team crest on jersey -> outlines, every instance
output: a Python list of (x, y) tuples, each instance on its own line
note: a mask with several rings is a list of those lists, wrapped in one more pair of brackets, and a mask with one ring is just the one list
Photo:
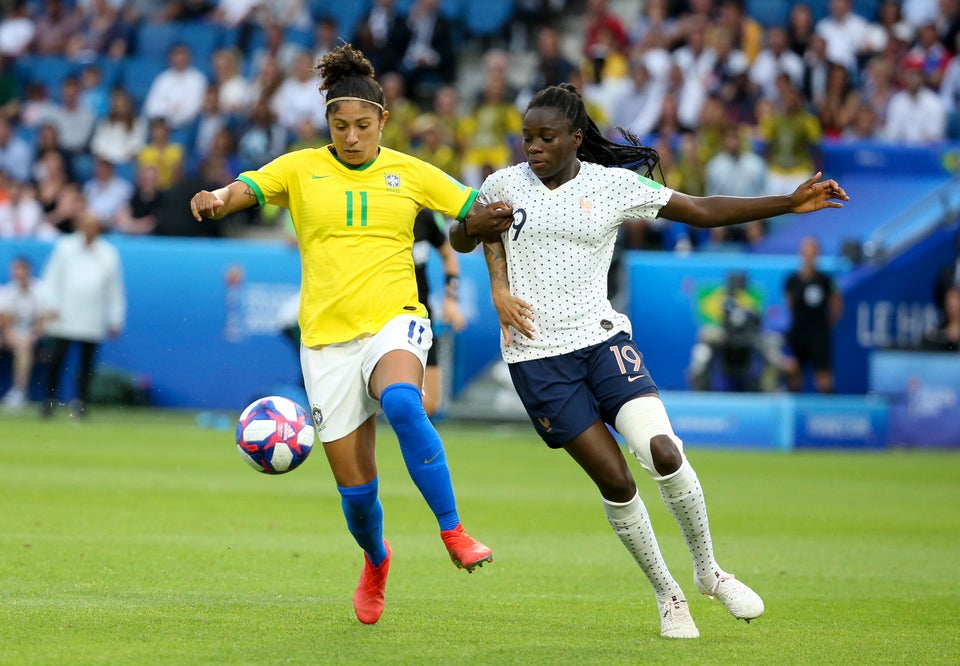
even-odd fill
[(584, 222), (590, 222), (592, 209), (594, 204), (591, 200), (585, 197), (581, 196), (579, 199), (579, 204), (581, 211), (581, 217)]
[(385, 181), (387, 186), (393, 188), (400, 188), (400, 179), (399, 175), (391, 173), (385, 174)]
[(312, 406), (312, 419), (317, 430), (322, 430), (326, 427), (323, 425), (324, 417), (321, 410), (319, 405), (316, 404)]

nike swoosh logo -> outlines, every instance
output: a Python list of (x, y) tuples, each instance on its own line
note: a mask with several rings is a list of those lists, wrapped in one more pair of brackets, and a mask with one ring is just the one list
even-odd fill
[(632, 376), (627, 378), (629, 382), (633, 382), (646, 376), (645, 374), (641, 374), (641, 375)]
[(424, 459), (423, 464), (429, 464), (433, 462), (439, 456), (441, 452), (439, 450), (438, 452), (434, 454), (435, 455), (428, 459)]
[(313, 174), (311, 177), (313, 179), (321, 179), (329, 177), (327, 176), (321, 176)]

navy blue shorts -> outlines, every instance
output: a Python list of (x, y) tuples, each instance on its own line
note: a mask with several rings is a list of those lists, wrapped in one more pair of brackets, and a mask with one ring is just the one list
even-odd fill
[(614, 424), (617, 413), (624, 403), (636, 397), (659, 393), (644, 364), (642, 355), (629, 335), (622, 331), (600, 344), (558, 356), (510, 364), (509, 368), (514, 386), (538, 434), (552, 448), (561, 448), (586, 430), (599, 418), (609, 424)]

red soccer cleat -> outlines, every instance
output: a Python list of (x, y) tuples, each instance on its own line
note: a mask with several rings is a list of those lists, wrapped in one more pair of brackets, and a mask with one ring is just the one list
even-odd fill
[(441, 537), (450, 555), (451, 559), (458, 568), (463, 568), (469, 573), (486, 562), (492, 562), (493, 558), (492, 550), (467, 534), (463, 529), (462, 524), (458, 524), (454, 529), (441, 531)]
[(388, 541), (383, 540), (387, 551), (387, 558), (378, 566), (374, 566), (371, 562), (368, 555), (364, 552), (364, 566), (354, 596), (354, 606), (356, 615), (359, 621), (365, 624), (375, 624), (380, 618), (383, 612), (385, 604), (384, 594), (392, 553)]

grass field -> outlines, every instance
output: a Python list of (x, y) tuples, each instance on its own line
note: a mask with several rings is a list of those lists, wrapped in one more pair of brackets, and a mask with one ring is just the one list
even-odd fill
[(719, 562), (763, 595), (768, 612), (750, 625), (733, 620), (719, 604), (694, 592), (690, 559), (653, 483), (633, 464), (667, 561), (686, 591), (702, 637), (694, 642), (660, 639), (657, 611), (649, 585), (606, 523), (595, 489), (566, 456), (539, 445), (529, 428), (441, 425), (467, 530), (496, 549), (495, 562), (470, 576), (453, 568), (438, 537), (436, 525), (403, 468), (394, 437), (383, 425), (378, 457), (388, 537), (394, 550), (386, 613), (375, 627), (357, 623), (350, 602), (362, 558), (345, 528), (331, 475), (320, 450), (296, 472), (276, 478), (258, 474), (241, 462), (228, 432), (198, 428), (191, 413), (98, 410), (81, 424), (61, 416), (43, 423), (32, 413), (0, 416), (0, 453), (4, 470), (0, 496), (0, 662), (7, 664), (737, 664), (960, 664), (960, 454), (943, 452), (833, 453), (756, 453), (695, 449), (688, 451), (705, 487)]

